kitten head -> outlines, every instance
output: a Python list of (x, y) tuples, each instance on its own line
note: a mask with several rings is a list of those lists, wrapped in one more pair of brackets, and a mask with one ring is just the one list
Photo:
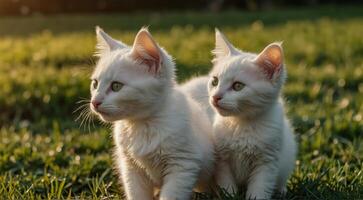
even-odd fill
[(211, 104), (220, 115), (225, 116), (240, 116), (250, 118), (257, 116), (266, 110), (277, 100), (286, 76), (283, 61), (283, 51), (280, 43), (273, 43), (269, 45), (258, 55), (241, 51), (235, 48), (226, 38), (222, 33), (216, 30), (216, 46), (213, 52), (215, 56), (213, 60), (214, 67), (210, 75), (211, 77), (208, 86), (208, 90)]
[(120, 42), (107, 35), (102, 29), (96, 27), (97, 41), (97, 50), (96, 54), (99, 58), (97, 65), (91, 77), (92, 81), (90, 89), (91, 91), (91, 101), (90, 106), (92, 111), (100, 117), (104, 121), (111, 122), (123, 119), (133, 119), (146, 118), (159, 109), (166, 99), (168, 91), (174, 86), (174, 64), (172, 59), (154, 40), (146, 28), (142, 28), (136, 36), (132, 48)]

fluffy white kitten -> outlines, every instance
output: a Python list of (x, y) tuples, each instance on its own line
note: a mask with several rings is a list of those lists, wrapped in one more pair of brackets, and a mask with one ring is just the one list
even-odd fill
[(207, 87), (209, 95), (209, 102), (217, 113), (214, 119), (214, 135), (219, 157), (217, 162), (216, 179), (218, 185), (230, 192), (235, 192), (243, 187), (247, 187), (246, 198), (257, 199), (269, 199), (275, 190), (282, 193), (286, 192), (286, 182), (294, 167), (296, 152), (296, 145), (291, 127), (285, 115), (283, 102), (279, 95), (286, 77), (286, 70), (283, 63), (283, 51), (280, 44), (274, 43), (267, 46), (259, 55), (240, 51), (231, 45), (222, 33), (216, 30), (216, 47), (213, 52), (215, 56), (213, 61), (214, 67), (210, 74), (209, 84), (206, 77), (197, 78), (185, 84), (191, 94), (202, 106), (208, 102)]
[(220, 32), (216, 29), (216, 47), (214, 51), (215, 57), (213, 61), (214, 67), (211, 73), (211, 79), (208, 87), (210, 102), (218, 113), (214, 123), (214, 133), (220, 158), (217, 169), (217, 183), (232, 192), (242, 185), (247, 185), (246, 198), (259, 199), (270, 199), (275, 188), (283, 194), (286, 190), (286, 182), (294, 168), (296, 153), (296, 145), (291, 127), (285, 115), (283, 103), (280, 95), (286, 76), (286, 69), (283, 62), (283, 51), (281, 45), (277, 43), (269, 44), (259, 55), (242, 52), (233, 47)]
[(91, 109), (103, 120), (107, 122), (114, 122), (115, 161), (128, 200), (142, 200), (153, 199), (154, 191), (159, 191), (159, 197), (166, 200), (181, 199), (190, 199), (193, 188), (204, 190), (209, 182), (214, 165), (213, 154), (212, 125), (208, 119), (206, 113), (201, 110), (196, 102), (187, 96), (184, 91), (178, 88), (174, 80), (174, 65), (173, 60), (153, 39), (147, 29), (140, 29), (131, 48), (126, 45), (113, 39), (97, 27), (98, 50), (97, 54), (100, 58), (92, 76), (91, 92), (92, 96)]

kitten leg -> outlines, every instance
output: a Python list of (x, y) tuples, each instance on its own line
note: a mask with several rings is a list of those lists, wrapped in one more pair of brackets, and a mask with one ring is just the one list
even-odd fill
[(287, 190), (286, 186), (279, 188), (278, 191), (279, 195), (283, 197), (286, 196), (287, 192)]
[(144, 172), (140, 171), (134, 164), (124, 159), (122, 163), (120, 163), (122, 169), (121, 172), (121, 178), (122, 180), (125, 193), (128, 200), (152, 200), (153, 198), (153, 186), (152, 184)]
[(238, 193), (237, 192), (237, 186), (233, 177), (233, 175), (230, 169), (230, 166), (225, 162), (219, 162), (216, 167), (216, 181), (218, 186), (224, 189), (230, 194)]
[(171, 167), (174, 169), (169, 169), (170, 173), (169, 173), (163, 178), (164, 183), (161, 189), (160, 196), (160, 200), (189, 200), (191, 197), (193, 189), (196, 183), (199, 172), (199, 166), (197, 166), (190, 167), (184, 165), (182, 167), (180, 166)]
[(277, 191), (280, 195), (285, 196), (287, 192), (287, 188), (286, 185), (287, 184), (286, 181), (283, 183), (278, 182), (277, 187)]
[(271, 199), (275, 186), (276, 183), (277, 171), (276, 167), (272, 165), (268, 165), (264, 164), (266, 165), (259, 166), (252, 172), (252, 176), (249, 178), (246, 196), (246, 199), (254, 199), (258, 200), (263, 199)]

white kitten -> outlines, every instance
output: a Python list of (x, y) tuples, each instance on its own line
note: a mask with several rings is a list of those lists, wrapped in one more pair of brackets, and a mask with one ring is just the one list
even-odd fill
[(133, 48), (113, 39), (97, 27), (98, 49), (97, 54), (100, 58), (92, 77), (91, 93), (92, 95), (91, 108), (103, 121), (114, 122), (115, 160), (123, 184), (127, 199), (140, 200), (153, 199), (154, 190), (158, 190), (160, 199), (170, 200), (175, 199), (190, 199), (193, 188), (197, 186), (201, 190), (206, 189), (212, 173), (214, 161), (213, 157), (212, 126), (205, 112), (200, 109), (197, 103), (186, 95), (184, 91), (178, 88), (174, 80), (174, 64), (172, 59), (165, 50), (159, 47), (146, 29), (141, 29), (134, 40)]
[(192, 96), (202, 105), (206, 104), (206, 87), (208, 87), (211, 105), (218, 113), (214, 120), (214, 134), (219, 158), (216, 171), (216, 181), (223, 188), (230, 192), (235, 192), (243, 186), (247, 186), (246, 198), (259, 199), (269, 199), (275, 189), (283, 194), (286, 190), (286, 182), (294, 167), (296, 152), (296, 145), (291, 127), (284, 113), (284, 107), (280, 94), (286, 75), (286, 70), (283, 63), (283, 52), (280, 44), (274, 43), (269, 45), (258, 55), (239, 51), (230, 44), (222, 33), (216, 30), (216, 47), (214, 51), (215, 57), (213, 61), (214, 67), (210, 74), (211, 79), (208, 84), (205, 77), (197, 78), (184, 85), (195, 89), (188, 89)]

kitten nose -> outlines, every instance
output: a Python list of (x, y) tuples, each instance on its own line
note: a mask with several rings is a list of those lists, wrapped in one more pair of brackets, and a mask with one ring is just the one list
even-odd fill
[(213, 96), (213, 100), (215, 103), (219, 103), (217, 102), (222, 99), (222, 97), (217, 95), (215, 95)]
[(99, 105), (103, 104), (102, 103), (102, 102), (94, 100), (91, 102), (93, 106), (97, 109)]

